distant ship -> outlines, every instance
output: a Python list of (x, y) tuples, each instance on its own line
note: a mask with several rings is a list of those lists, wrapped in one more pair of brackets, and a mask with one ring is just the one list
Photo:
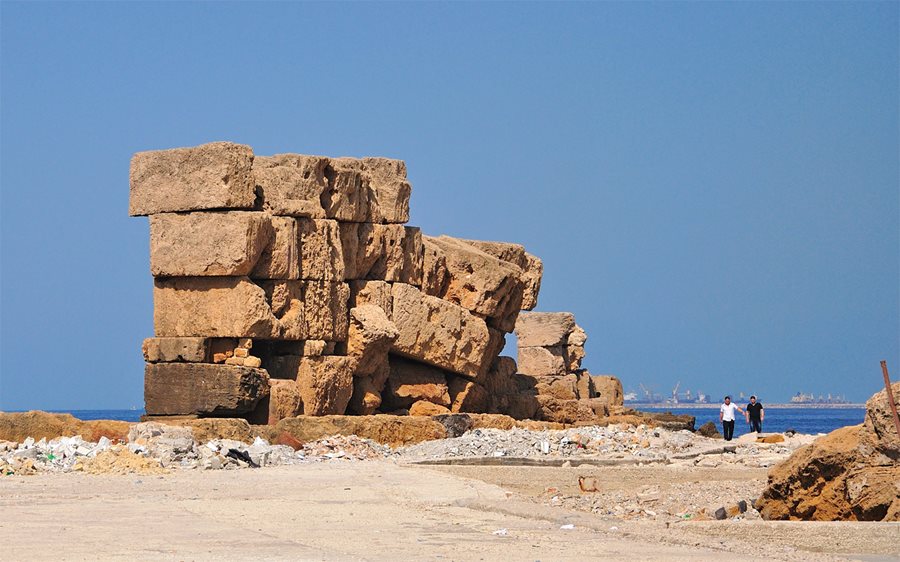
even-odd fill
[(646, 404), (668, 404), (672, 405), (685, 404), (708, 404), (708, 395), (700, 391), (693, 393), (689, 390), (679, 393), (680, 383), (677, 383), (669, 396), (664, 396), (660, 394), (653, 392), (642, 384), (639, 384), (642, 394), (632, 390), (625, 393), (623, 397), (625, 403)]
[(829, 393), (827, 396), (819, 395), (817, 398), (815, 395), (798, 392), (797, 394), (790, 399), (791, 404), (848, 404), (850, 403), (843, 395), (839, 396), (833, 396)]

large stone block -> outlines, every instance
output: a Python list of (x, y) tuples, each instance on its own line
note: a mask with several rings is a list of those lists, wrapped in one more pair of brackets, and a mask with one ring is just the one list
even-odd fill
[(353, 280), (349, 282), (350, 295), (349, 302), (350, 308), (368, 304), (377, 306), (383, 310), (389, 318), (392, 312), (392, 306), (391, 285), (386, 282), (377, 280)]
[(418, 401), (427, 401), (447, 407), (451, 405), (448, 389), (446, 373), (432, 366), (411, 361), (395, 356), (390, 356), (390, 374), (381, 396), (386, 410), (408, 409), (414, 403)]
[(266, 423), (269, 425), (275, 425), (280, 420), (297, 416), (302, 412), (302, 400), (299, 386), (296, 381), (290, 380), (286, 380), (270, 379), (270, 391), (267, 403), (267, 416)]
[(302, 399), (303, 414), (316, 416), (340, 414), (344, 414), (353, 392), (353, 376), (354, 362), (351, 358), (338, 356), (321, 356), (317, 357), (305, 357), (300, 360), (297, 381)]
[(422, 268), (424, 252), (420, 230), (414, 227), (405, 227), (399, 224), (341, 223), (341, 241), (344, 260), (344, 274), (347, 279), (373, 279), (405, 283), (420, 287), (422, 281)]
[(451, 411), (454, 413), (482, 413), (488, 411), (489, 403), (490, 398), (485, 388), (481, 385), (461, 377), (448, 377), (448, 390), (451, 401)]
[(369, 214), (369, 197), (367, 191), (367, 183), (364, 177), (364, 168), (360, 160), (352, 158), (331, 158), (326, 165), (324, 171), (326, 182), (326, 187), (323, 191), (320, 200), (328, 218), (348, 222), (365, 222)]
[(160, 337), (193, 336), (278, 338), (282, 329), (278, 320), (273, 314), (264, 290), (245, 277), (156, 278), (154, 285), (154, 314), (155, 336)]
[[(522, 278), (523, 271), (518, 267), (484, 252), (462, 240), (445, 236), (440, 237), (423, 237), (444, 256), (447, 272), (446, 276), (448, 280), (444, 283), (441, 291), (432, 295), (459, 305), (472, 312), (495, 320), (491, 324), (505, 331), (511, 331), (515, 324), (515, 319), (521, 307), (524, 289)], [(426, 269), (434, 269), (433, 265), (429, 263)], [(438, 285), (429, 283), (428, 288)]]
[(341, 281), (345, 280), (345, 262), (343, 252), (339, 225), (336, 221), (323, 219), (297, 219), (300, 234), (301, 258), (301, 278), (309, 280), (318, 280)]
[(244, 367), (198, 363), (158, 363), (146, 365), (144, 391), (146, 415), (178, 415), (223, 416), (245, 414), (253, 411), (259, 400), (269, 393), (269, 377), (265, 370)]
[(382, 309), (374, 305), (361, 305), (350, 310), (350, 319), (347, 346), (347, 355), (356, 361), (355, 376), (369, 376), (384, 372), (388, 369), (388, 353), (393, 343), (399, 335), (396, 327), (388, 318)]
[(442, 424), (429, 418), (386, 415), (375, 415), (373, 416), (328, 416), (318, 417), (300, 416), (283, 420), (276, 425), (275, 433), (286, 432), (302, 442), (312, 441), (337, 434), (344, 435), (354, 435), (394, 447), (416, 443), (421, 441), (447, 438), (447, 431)]
[(568, 337), (576, 328), (574, 314), (566, 312), (522, 312), (518, 317), (515, 328), (519, 347), (531, 347), (542, 346), (546, 347), (564, 345), (568, 344)]
[(557, 346), (555, 347), (519, 347), (517, 364), (519, 372), (525, 374), (533, 376), (543, 376), (562, 375), (566, 373), (565, 350), (564, 346)]
[(394, 352), (444, 369), (476, 379), (486, 373), (493, 359), (499, 351), (497, 337), (492, 334), (484, 320), (473, 315), (461, 307), (435, 297), (426, 295), (414, 287), (406, 284), (395, 283), (392, 288), (393, 306), (392, 319), (400, 334), (392, 348)]
[(203, 276), (241, 276), (249, 274), (255, 267), (264, 249), (269, 245), (274, 233), (268, 217), (261, 212), (234, 212), (217, 213), (203, 212), (183, 214), (169, 213), (157, 214), (150, 217), (150, 253), (151, 273), (155, 276), (175, 276), (180, 277)]
[(251, 169), (253, 158), (252, 149), (248, 146), (225, 142), (216, 142), (189, 148), (141, 152), (134, 155), (131, 162), (129, 213), (132, 217), (159, 213), (217, 209), (253, 209), (256, 201), (255, 184)]
[(297, 220), (291, 217), (273, 216), (269, 218), (273, 233), (272, 238), (261, 254), (250, 276), (256, 279), (270, 279), (293, 280), (300, 278), (301, 256), (301, 239)]
[(268, 157), (258, 156), (254, 159), (252, 169), (256, 183), (262, 195), (263, 208), (275, 215), (285, 215), (298, 217), (325, 218), (325, 212), (321, 202), (322, 194), (328, 188), (324, 170), (328, 164), (328, 158), (295, 154), (280, 154)]
[(450, 277), (444, 252), (441, 246), (431, 240), (431, 237), (423, 236), (423, 270), (422, 291), (426, 294), (434, 296), (446, 294), (449, 287)]
[(346, 283), (325, 281), (309, 281), (304, 283), (304, 307), (308, 338), (317, 340), (334, 341), (346, 341), (348, 333), (349, 321), (348, 301), (349, 297), (349, 288)]
[(261, 282), (261, 286), (264, 290), (272, 312), (278, 323), (278, 330), (275, 337), (293, 340), (304, 340), (310, 337), (310, 327), (306, 312), (306, 282), (298, 281), (267, 280)]
[(511, 243), (471, 240), (464, 241), (491, 255), (519, 267), (523, 272), (522, 279), (525, 285), (523, 300), (521, 306), (523, 310), (531, 310), (536, 306), (542, 278), (543, 266), (542, 261), (534, 255), (528, 254), (522, 245)]
[(350, 411), (360, 415), (371, 415), (381, 406), (382, 402), (381, 392), (382, 392), (386, 378), (377, 379), (368, 375), (367, 377), (354, 377), (353, 384), (353, 392), (348, 407)]
[(186, 362), (197, 363), (208, 362), (210, 358), (208, 342), (208, 338), (198, 337), (165, 337), (161, 338), (148, 338), (143, 341), (142, 348), (144, 359), (147, 363), (170, 362)]
[(544, 376), (536, 378), (535, 388), (539, 396), (547, 396), (562, 400), (575, 400), (579, 398), (578, 383), (578, 377), (574, 374), (559, 376)]
[(409, 202), (411, 194), (411, 186), (407, 179), (407, 170), (404, 161), (384, 158), (369, 157), (362, 159), (368, 182), (369, 204), (368, 222), (377, 223), (406, 223), (409, 219)]
[(591, 375), (592, 386), (596, 397), (605, 403), (609, 406), (622, 406), (624, 403), (624, 395), (621, 381), (617, 377), (610, 375)]

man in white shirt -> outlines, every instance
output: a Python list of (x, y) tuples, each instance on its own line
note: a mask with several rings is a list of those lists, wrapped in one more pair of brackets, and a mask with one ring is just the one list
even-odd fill
[(745, 412), (736, 404), (731, 403), (731, 396), (725, 396), (724, 401), (720, 408), (720, 420), (723, 425), (724, 440), (728, 441), (732, 440), (735, 424), (735, 411), (743, 413)]

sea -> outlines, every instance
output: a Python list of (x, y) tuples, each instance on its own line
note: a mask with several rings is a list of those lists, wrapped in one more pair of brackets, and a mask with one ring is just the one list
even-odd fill
[[(779, 407), (765, 409), (765, 419), (762, 425), (763, 432), (781, 433), (790, 430), (805, 434), (828, 433), (840, 427), (859, 424), (864, 421), (865, 407), (834, 408), (796, 407)], [(718, 418), (719, 408), (663, 407), (645, 407), (636, 404), (629, 406), (647, 412), (670, 412), (674, 414), (688, 414), (696, 417), (695, 427), (699, 427), (709, 421), (715, 422), (721, 432), (721, 424)], [(81, 420), (107, 419), (134, 422), (139, 421), (144, 410), (50, 410), (56, 413), (69, 413)], [(739, 415), (735, 428), (735, 437), (749, 432), (749, 427)]]

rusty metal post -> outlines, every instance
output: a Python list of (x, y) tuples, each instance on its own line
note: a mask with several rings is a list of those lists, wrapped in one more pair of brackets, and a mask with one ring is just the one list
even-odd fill
[(887, 396), (892, 410), (895, 427), (897, 431), (898, 439), (900, 439), (900, 417), (897, 410), (892, 391), (891, 384), (886, 363), (883, 359), (881, 362)]

